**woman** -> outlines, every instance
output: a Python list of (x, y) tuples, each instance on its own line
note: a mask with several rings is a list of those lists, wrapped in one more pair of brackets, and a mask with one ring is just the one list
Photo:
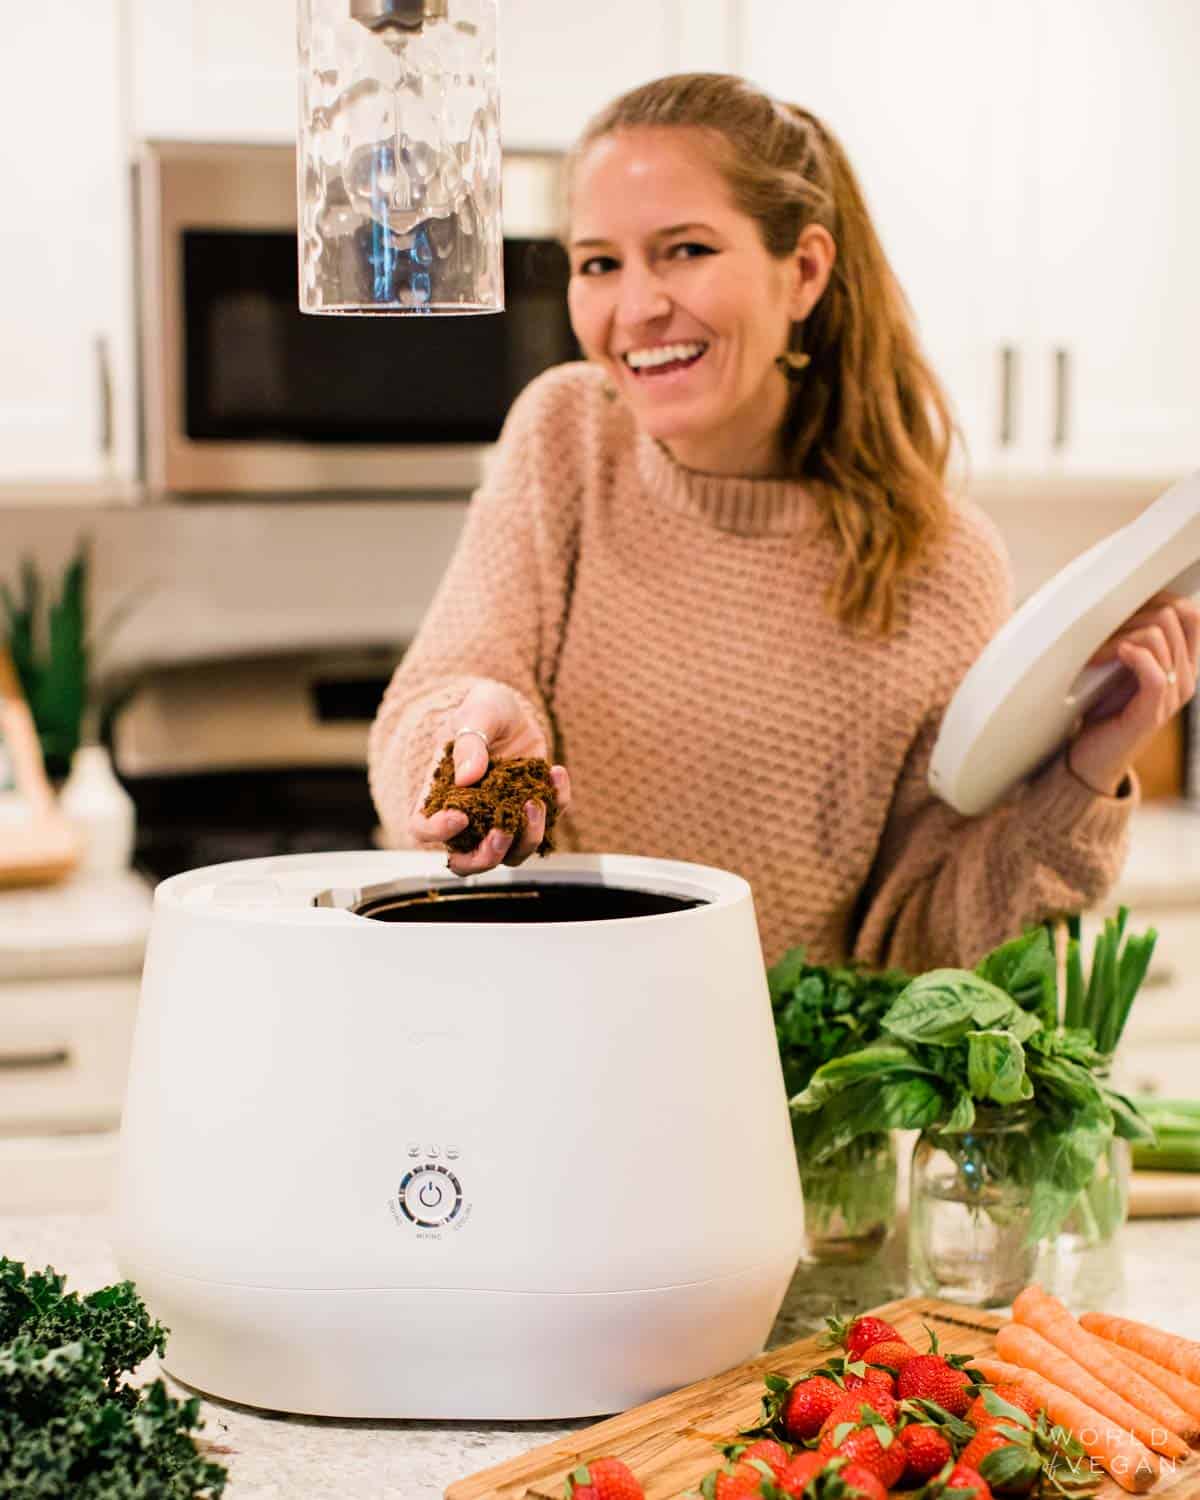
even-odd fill
[[(396, 841), (433, 849), (466, 825), (463, 813), (420, 814), (434, 763), (453, 739), (458, 784), (475, 783), (493, 755), (553, 757), (561, 847), (688, 859), (737, 871), (751, 880), (767, 962), (801, 942), (815, 963), (850, 957), (911, 970), (970, 962), (1028, 922), (1096, 902), (1118, 874), (1136, 788), (1129, 766), (1149, 737), (1195, 690), (1200, 613), (1192, 602), (1161, 596), (1128, 622), (1106, 648), (1136, 674), (1137, 691), (1118, 713), (1080, 728), (1065, 752), (992, 814), (963, 819), (929, 792), (926, 771), (940, 721), (957, 684), (1011, 610), (1009, 572), (998, 533), (974, 505), (948, 502), (943, 483), (952, 432), (947, 403), (919, 350), (907, 310), (842, 149), (818, 120), (726, 75), (677, 75), (622, 95), (589, 126), (570, 161), (570, 319), (588, 362), (548, 370), (513, 403), (489, 478), (473, 500), (460, 544), (415, 642), (386, 692), (369, 745), (372, 788), (385, 827)], [(451, 855), (449, 868), (463, 875), (526, 860), (543, 837), (544, 809), (531, 802), (518, 840), (494, 832), (470, 855)]]

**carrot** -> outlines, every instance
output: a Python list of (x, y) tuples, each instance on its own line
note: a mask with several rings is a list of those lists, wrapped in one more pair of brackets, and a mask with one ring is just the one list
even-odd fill
[(1173, 1458), (1187, 1458), (1187, 1446), (1111, 1390), (1076, 1361), (1058, 1349), (1037, 1332), (1020, 1324), (1013, 1323), (1003, 1326), (997, 1335), (996, 1346), (1001, 1356), (1043, 1375), (1131, 1433), (1148, 1447)]
[(1200, 1386), (1180, 1376), (1142, 1355), (1107, 1340), (1102, 1340), (1117, 1357), (1165, 1393), (1181, 1408), (1200, 1421)]
[[(1111, 1391), (1120, 1395), (1134, 1407), (1184, 1444), (1200, 1439), (1200, 1425), (1184, 1410), (1144, 1377), (1118, 1359), (1110, 1352), (1111, 1346), (1080, 1327), (1061, 1300), (1044, 1292), (1040, 1286), (1032, 1284), (1023, 1289), (1013, 1302), (1013, 1313), (1016, 1321), (1033, 1329), (1097, 1378)], [(1170, 1450), (1151, 1444), (1164, 1453)], [(1170, 1453), (1175, 1458), (1184, 1454)]]
[[(1138, 1440), (1122, 1428), (1113, 1426), (1101, 1413), (1073, 1394), (1027, 1367), (988, 1358), (973, 1358), (970, 1363), (990, 1380), (1014, 1380), (1044, 1408), (1050, 1420), (1068, 1430), (1079, 1442), (1088, 1454), (1126, 1490), (1135, 1493), (1147, 1490), (1155, 1481), (1158, 1471), (1157, 1460)], [(999, 1332), (997, 1343), (1009, 1328), (1018, 1333), (1029, 1333), (1010, 1324)]]
[(1024, 1367), (985, 1356), (970, 1356), (968, 1371), (979, 1371), (989, 1383), (994, 1385), (1007, 1384), (1022, 1386), (1032, 1373)]
[(1142, 1355), (1195, 1383), (1200, 1383), (1200, 1343), (1165, 1332), (1150, 1325), (1132, 1320), (1089, 1311), (1080, 1318), (1081, 1325), (1090, 1332)]

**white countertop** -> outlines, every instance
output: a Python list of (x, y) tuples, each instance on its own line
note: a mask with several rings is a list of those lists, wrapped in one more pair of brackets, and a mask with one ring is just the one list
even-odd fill
[[(371, 1500), (436, 1500), (451, 1483), (590, 1423), (488, 1423), (400, 1421), (345, 1421), (266, 1414), (208, 1399), (203, 1403), (204, 1437), (234, 1450), (218, 1456), (230, 1471), (225, 1500)], [(1127, 1225), (1114, 1245), (1090, 1253), (1060, 1276), (1047, 1264), (1038, 1273), (1076, 1308), (1095, 1307), (1156, 1323), (1182, 1335), (1200, 1339), (1200, 1300), (1188, 1293), (1200, 1255), (1200, 1219), (1138, 1221)], [(86, 1292), (118, 1279), (102, 1215), (0, 1216), (0, 1253), (39, 1269), (48, 1264), (67, 1276), (69, 1289)], [(904, 1294), (900, 1264), (903, 1252), (898, 1237), (872, 1265), (860, 1268), (798, 1267), (770, 1340), (770, 1348), (817, 1331), (830, 1311), (865, 1308)], [(148, 1380), (159, 1372), (152, 1358), (138, 1374)], [(187, 1392), (171, 1382), (176, 1394)]]

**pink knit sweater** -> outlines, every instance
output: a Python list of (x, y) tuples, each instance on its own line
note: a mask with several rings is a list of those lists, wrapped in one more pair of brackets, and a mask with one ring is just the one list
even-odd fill
[(1118, 799), (1094, 794), (1059, 760), (997, 810), (974, 819), (959, 816), (930, 792), (925, 775), (938, 725), (956, 685), (1010, 611), (1011, 584), (1003, 545), (989, 519), (969, 502), (956, 506), (950, 539), (915, 580), (903, 628), (885, 642), (860, 638), (828, 616), (823, 601), (835, 564), (833, 545), (818, 533), (812, 499), (798, 481), (710, 476), (683, 469), (635, 424), (596, 368), (575, 364), (552, 369), (527, 387), (512, 408), (487, 481), (473, 499), (458, 547), (415, 640), (389, 685), (371, 734), (368, 772), (387, 836), (403, 845), (407, 816), (424, 796), (446, 713), (482, 678), (502, 681), (522, 696), (572, 777), (573, 803), (559, 825), (558, 847), (692, 860), (738, 872), (751, 882), (766, 961), (801, 943), (814, 963), (848, 957), (910, 969), (970, 963), (1033, 920), (1087, 906), (1103, 895), (1120, 870), (1136, 787)]

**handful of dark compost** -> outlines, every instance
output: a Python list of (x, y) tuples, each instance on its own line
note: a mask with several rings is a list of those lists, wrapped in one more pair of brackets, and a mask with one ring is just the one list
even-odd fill
[(545, 834), (537, 849), (539, 855), (549, 854), (554, 848), (552, 835), (557, 815), (557, 800), (549, 762), (539, 757), (517, 757), (491, 761), (483, 778), (471, 786), (456, 786), (452, 740), (446, 744), (422, 810), (426, 818), (443, 809), (460, 810), (470, 819), (467, 826), (447, 841), (447, 848), (456, 853), (468, 853), (476, 849), (493, 827), (518, 839), (525, 822), (524, 808), (527, 801), (540, 801), (546, 809)]

